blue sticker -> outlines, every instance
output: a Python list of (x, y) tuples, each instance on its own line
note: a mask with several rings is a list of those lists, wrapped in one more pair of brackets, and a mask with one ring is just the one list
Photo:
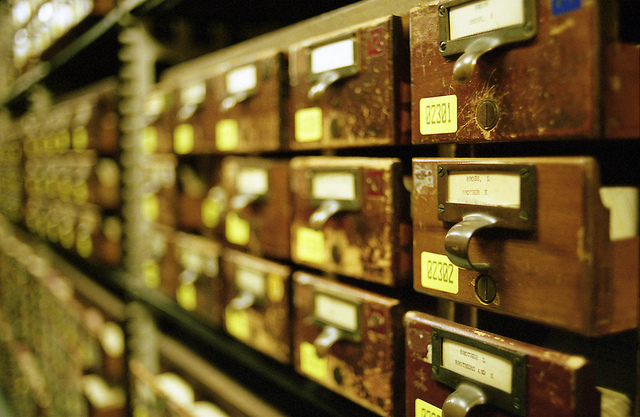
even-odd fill
[(552, 15), (557, 15), (562, 14), (579, 9), (581, 6), (581, 0), (551, 0), (551, 5)]

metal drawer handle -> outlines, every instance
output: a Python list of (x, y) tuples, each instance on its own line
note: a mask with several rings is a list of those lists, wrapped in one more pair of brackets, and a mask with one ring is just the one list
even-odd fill
[(472, 75), (480, 56), (504, 43), (505, 42), (498, 37), (492, 36), (487, 36), (479, 38), (468, 46), (463, 54), (456, 62), (453, 69), (453, 78), (460, 83), (466, 82)]
[(242, 291), (240, 294), (230, 301), (229, 306), (232, 310), (240, 311), (245, 310), (251, 307), (255, 302), (255, 296), (251, 293), (247, 291)]
[(317, 101), (320, 97), (326, 90), (329, 86), (341, 78), (339, 73), (336, 71), (330, 71), (321, 75), (317, 83), (312, 86), (308, 92), (308, 96), (309, 100), (313, 101)]
[(483, 391), (474, 385), (463, 381), (454, 392), (448, 396), (443, 405), (442, 410), (442, 417), (463, 417), (467, 416), (470, 410), (476, 406), (488, 403), (489, 398), (485, 395)]
[(464, 216), (462, 221), (454, 225), (448, 232), (445, 238), (445, 252), (452, 263), (464, 269), (486, 272), (489, 268), (489, 264), (485, 263), (472, 263), (469, 259), (468, 250), (470, 241), (474, 233), (481, 229), (495, 226), (498, 222), (498, 220), (487, 215), (475, 213)]
[(316, 230), (321, 230), (324, 226), (329, 218), (339, 211), (343, 209), (342, 205), (338, 201), (332, 200), (326, 200), (321, 203), (319, 208), (315, 211), (314, 211), (310, 217), (309, 222), (310, 227)]
[(340, 330), (334, 327), (330, 326), (326, 326), (314, 341), (313, 343), (316, 349), (317, 357), (324, 357), (327, 353), (331, 347), (333, 345), (342, 338), (343, 334)]
[(227, 97), (221, 102), (220, 107), (220, 111), (224, 113), (230, 110), (238, 104), (248, 99), (250, 94), (246, 91)]

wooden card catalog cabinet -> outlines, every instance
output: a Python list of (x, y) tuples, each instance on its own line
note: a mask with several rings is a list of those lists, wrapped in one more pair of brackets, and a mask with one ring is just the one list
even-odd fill
[(225, 330), (231, 335), (251, 347), (283, 363), (291, 364), (291, 349), (292, 333), (290, 315), (291, 268), (285, 265), (234, 250), (225, 250), (223, 257), (223, 274), (226, 280), (226, 298), (224, 312)]
[(405, 317), (406, 349), (406, 405), (408, 417), (439, 416), (447, 417), (468, 416), (504, 417), (525, 416), (588, 417), (600, 416), (600, 395), (595, 386), (594, 370), (591, 364), (583, 357), (565, 354), (481, 331), (423, 313), (411, 311)]
[[(586, 157), (553, 158), (489, 159), (413, 159), (414, 288), (418, 291), (591, 336), (607, 334), (637, 327), (638, 318), (638, 280), (637, 189), (626, 190), (635, 193), (635, 207), (618, 204), (611, 205), (611, 214), (603, 204), (610, 198), (601, 192), (598, 166), (594, 159)], [(624, 227), (612, 227), (620, 221)]]
[(287, 61), (285, 55), (276, 51), (267, 51), (258, 56), (252, 56), (252, 61), (229, 62), (221, 72), (214, 76), (211, 82), (213, 93), (211, 110), (215, 124), (214, 132), (216, 153), (248, 153), (276, 151), (286, 146), (285, 136), (286, 116), (285, 108), (288, 84), (287, 71)]
[(257, 255), (288, 259), (290, 252), (289, 226), (291, 222), (291, 214), (289, 176), (289, 161), (270, 159), (227, 156), (222, 162), (221, 174), (223, 188), (227, 197), (227, 208), (224, 221), (225, 240), (238, 248), (243, 248)]
[(612, 33), (618, 26), (616, 11), (618, 2), (589, 1), (477, 0), (450, 0), (437, 2), (411, 11), (412, 143), (423, 143), (566, 139), (571, 138), (636, 138), (640, 135), (639, 64), (639, 50), (637, 45), (620, 43)]
[(392, 158), (326, 157), (295, 157), (290, 162), (294, 216), (291, 229), (291, 255), (294, 262), (330, 272), (391, 286), (402, 285), (410, 280), (410, 256), (411, 228), (409, 220), (409, 193), (404, 187), (402, 181), (402, 169), (400, 160)]
[(408, 59), (407, 42), (399, 17), (390, 16), (338, 32), (307, 40), (292, 46), (290, 50), (290, 67), (292, 130), (289, 140), (291, 149), (317, 149), (399, 144), (409, 142), (408, 123)]
[(294, 277), (294, 364), (296, 371), (382, 416), (404, 416), (403, 381), (402, 345), (404, 336), (402, 330), (402, 308), (398, 300), (302, 272), (295, 272)]
[(182, 308), (201, 318), (209, 324), (217, 328), (222, 328), (222, 322), (224, 303), (224, 283), (220, 272), (221, 244), (200, 236), (178, 232), (175, 237), (175, 258), (178, 265), (178, 273), (174, 298)]

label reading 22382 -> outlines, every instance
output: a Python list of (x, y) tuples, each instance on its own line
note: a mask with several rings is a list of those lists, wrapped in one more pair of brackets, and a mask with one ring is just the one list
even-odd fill
[(451, 262), (446, 255), (435, 254), (427, 252), (422, 252), (421, 257), (421, 283), (423, 287), (454, 294), (458, 294), (459, 285), (458, 272), (459, 268)]

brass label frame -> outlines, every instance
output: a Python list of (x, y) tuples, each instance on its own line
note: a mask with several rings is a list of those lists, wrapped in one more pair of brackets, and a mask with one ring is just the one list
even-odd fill
[[(346, 35), (338, 36), (329, 40), (324, 41), (313, 44), (306, 47), (308, 64), (308, 81), (312, 83), (316, 82), (325, 74), (331, 72), (337, 73), (340, 79), (350, 77), (356, 75), (361, 71), (360, 46), (361, 44), (360, 37), (357, 32), (353, 32)], [(327, 70), (315, 73), (311, 71), (312, 65), (312, 55), (313, 51), (321, 47), (349, 39), (351, 39), (353, 43), (353, 64), (348, 66)]]
[[(330, 201), (332, 200), (340, 203), (341, 210), (354, 211), (360, 211), (362, 206), (362, 200), (363, 196), (362, 191), (363, 174), (361, 168), (351, 167), (346, 167), (342, 168), (338, 167), (324, 167), (320, 168), (312, 168), (308, 170), (309, 192), (309, 204), (314, 207), (318, 207), (325, 201)], [(333, 198), (322, 199), (313, 197), (313, 178), (317, 173), (324, 174), (329, 174), (334, 173), (338, 174), (343, 173), (349, 173), (354, 177), (355, 185), (355, 197), (353, 200), (349, 200)]]
[[(487, 342), (480, 341), (455, 333), (438, 328), (432, 327), (431, 337), (432, 351), (432, 378), (437, 381), (455, 389), (463, 382), (470, 382), (481, 388), (489, 398), (489, 403), (520, 416), (526, 416), (527, 386), (527, 358), (525, 354), (507, 350)], [(511, 394), (494, 387), (459, 374), (444, 367), (442, 357), (443, 343), (445, 339), (453, 341), (488, 353), (508, 360), (512, 367), (512, 385)]]
[[(438, 174), (437, 184), (438, 196), (438, 220), (449, 223), (457, 223), (463, 220), (464, 215), (479, 213), (491, 216), (498, 220), (496, 227), (519, 230), (530, 231), (534, 230), (536, 221), (537, 191), (536, 167), (532, 164), (500, 163), (475, 163), (446, 163), (438, 164), (437, 170)], [(490, 172), (518, 173), (520, 177), (520, 204), (518, 208), (473, 204), (452, 203), (448, 201), (448, 194), (449, 174), (458, 173), (480, 174)]]
[(442, 4), (438, 7), (439, 37), (438, 48), (442, 56), (449, 56), (464, 53), (468, 46), (478, 39), (490, 35), (499, 39), (501, 45), (515, 42), (524, 41), (535, 37), (537, 30), (537, 13), (535, 0), (522, 0), (524, 7), (524, 22), (522, 25), (506, 27), (486, 32), (476, 34), (452, 40), (450, 38), (450, 9), (467, 3), (478, 2), (482, 0), (452, 0)]
[[(362, 325), (363, 320), (362, 305), (362, 300), (335, 294), (330, 291), (320, 290), (314, 287), (313, 292), (312, 315), (314, 324), (322, 328), (329, 326), (336, 328), (341, 332), (341, 338), (354, 342), (361, 342), (363, 337)], [(357, 317), (357, 327), (356, 331), (346, 329), (337, 321), (332, 321), (319, 318), (316, 315), (316, 300), (318, 296), (324, 296), (352, 306), (356, 309)]]

